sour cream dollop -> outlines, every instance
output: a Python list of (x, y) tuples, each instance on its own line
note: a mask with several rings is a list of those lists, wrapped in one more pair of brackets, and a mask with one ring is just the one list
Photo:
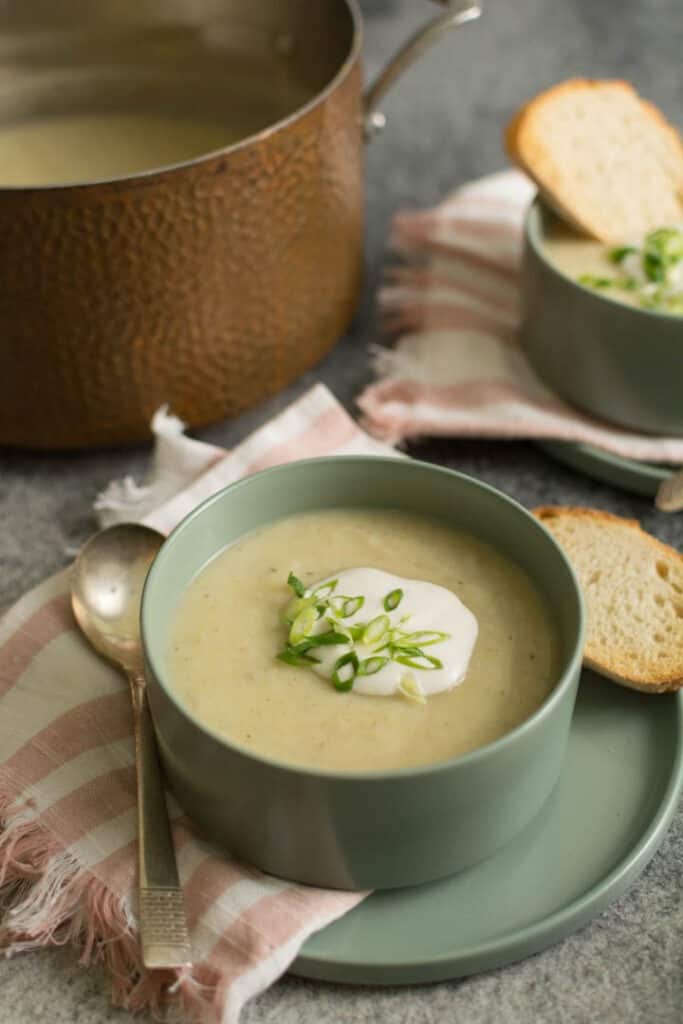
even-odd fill
[[(442, 667), (419, 668), (390, 659), (377, 671), (368, 675), (356, 674), (352, 691), (361, 694), (387, 696), (404, 691), (407, 684), (424, 697), (451, 689), (464, 680), (478, 633), (477, 619), (456, 595), (447, 589), (429, 582), (402, 578), (378, 569), (363, 567), (346, 570), (321, 580), (306, 590), (307, 597), (333, 579), (338, 580), (333, 593), (354, 597), (360, 595), (364, 598), (361, 608), (338, 621), (348, 628), (369, 623), (379, 616), (388, 616), (391, 629), (407, 634), (442, 633), (444, 638), (423, 647), (424, 652), (439, 660)], [(316, 647), (314, 654), (319, 661), (312, 666), (315, 672), (328, 679), (332, 679), (336, 664), (342, 655), (355, 651), (360, 663), (375, 656), (386, 656), (387, 651), (377, 651), (383, 641), (366, 644), (359, 642)], [(402, 591), (402, 596), (395, 609), (389, 610), (384, 606), (386, 597), (394, 591)], [(312, 633), (321, 633), (329, 629), (329, 622), (319, 619)]]

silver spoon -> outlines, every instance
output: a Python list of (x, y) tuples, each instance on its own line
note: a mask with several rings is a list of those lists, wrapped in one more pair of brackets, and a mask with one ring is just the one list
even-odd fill
[(77, 623), (95, 650), (123, 671), (129, 679), (133, 707), (137, 778), (139, 854), (139, 924), (143, 964), (148, 968), (182, 967), (191, 964), (191, 950), (182, 896), (167, 812), (153, 726), (146, 691), (139, 625), (142, 590), (149, 568), (164, 539), (162, 535), (151, 529), (135, 524), (120, 524), (101, 531), (89, 540), (78, 555), (73, 568), (71, 587), (71, 603)]

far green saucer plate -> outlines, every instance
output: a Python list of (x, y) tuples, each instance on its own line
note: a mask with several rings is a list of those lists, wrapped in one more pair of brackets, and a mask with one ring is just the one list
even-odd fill
[(669, 477), (674, 470), (668, 467), (633, 460), (615, 455), (587, 444), (555, 441), (538, 442), (538, 447), (559, 461), (595, 479), (639, 494), (654, 497), (661, 483)]
[(373, 894), (349, 914), (308, 939), (291, 970), (296, 975), (328, 981), (386, 985), (441, 981), (498, 967), (540, 951), (580, 928), (626, 891), (654, 855), (672, 818), (683, 782), (683, 695), (648, 696), (613, 685), (585, 670), (582, 677), (565, 766), (556, 790), (540, 814), (519, 836), (490, 859), (451, 878), (419, 887)]

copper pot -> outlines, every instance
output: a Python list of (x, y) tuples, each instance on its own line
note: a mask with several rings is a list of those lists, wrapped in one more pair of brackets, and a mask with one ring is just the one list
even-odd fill
[(199, 427), (245, 409), (285, 386), (322, 357), (345, 330), (356, 306), (360, 285), (363, 219), (363, 138), (383, 125), (376, 103), (400, 70), (447, 28), (476, 18), (479, 8), (449, 6), (401, 50), (366, 94), (362, 94), (360, 61), (362, 22), (355, 0), (97, 0), (6, 0), (0, 11), (0, 123), (64, 114), (167, 109), (176, 117), (240, 117), (248, 108), (253, 114), (247, 136), (190, 159), (102, 181), (34, 187), (0, 187), (0, 444), (58, 449), (129, 443), (147, 438), (151, 413), (165, 402), (188, 424)]

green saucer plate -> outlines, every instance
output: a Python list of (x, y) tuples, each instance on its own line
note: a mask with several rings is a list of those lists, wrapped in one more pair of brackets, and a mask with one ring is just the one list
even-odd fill
[(351, 913), (309, 938), (291, 969), (293, 974), (326, 981), (387, 985), (441, 981), (495, 968), (538, 952), (580, 928), (626, 891), (654, 855), (672, 818), (683, 783), (683, 693), (658, 696), (646, 695), (622, 688), (583, 671), (565, 765), (557, 787), (538, 816), (519, 836), (487, 861), (445, 880), (414, 888), (373, 894)]
[(674, 472), (673, 468), (633, 460), (615, 455), (587, 444), (553, 441), (543, 441), (536, 444), (544, 451), (552, 457), (592, 478), (638, 494), (654, 497), (661, 483)]

